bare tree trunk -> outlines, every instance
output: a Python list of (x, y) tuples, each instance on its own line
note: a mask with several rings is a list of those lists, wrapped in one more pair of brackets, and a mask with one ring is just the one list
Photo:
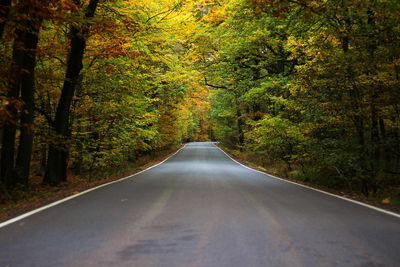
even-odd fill
[(11, 187), (15, 184), (15, 180), (13, 178), (15, 155), (15, 141), (17, 118), (18, 113), (16, 105), (18, 105), (21, 82), (22, 68), (25, 51), (24, 45), (26, 32), (22, 29), (16, 29), (15, 32), (16, 36), (13, 47), (13, 56), (11, 70), (13, 75), (10, 80), (7, 97), (8, 99), (8, 103), (6, 107), (9, 115), (5, 123), (3, 132), (1, 156), (1, 163), (0, 172), (1, 182), (5, 184), (7, 187)]
[(7, 17), (8, 17), (11, 5), (11, 0), (0, 0), (0, 40), (2, 37), (4, 32), (4, 28), (7, 21)]
[(43, 175), (46, 169), (47, 155), (47, 145), (43, 144), (40, 150), (40, 174)]
[(21, 131), (15, 169), (15, 178), (17, 182), (28, 186), (28, 183), (33, 142), (33, 133), (32, 129), (34, 108), (34, 72), (36, 65), (36, 52), (38, 41), (38, 36), (41, 23), (41, 20), (36, 21), (32, 19), (29, 23), (26, 35), (26, 52), (23, 65), (24, 72), (21, 77), (22, 78), (21, 85), (21, 98), (24, 102), (21, 115), (20, 123)]
[[(67, 69), (61, 96), (57, 108), (55, 120), (55, 131), (57, 135), (67, 138), (68, 134), (70, 108), (72, 100), (78, 80), (80, 72), (83, 66), (82, 64), (84, 52), (86, 44), (85, 35), (88, 31), (89, 26), (88, 25), (81, 27), (71, 26), (70, 35), (71, 42), (67, 65)], [(66, 177), (68, 153), (68, 148), (63, 144), (50, 144), (46, 173), (43, 182), (52, 185), (58, 185), (61, 181), (65, 181)], [(99, 0), (90, 0), (89, 4), (84, 15), (86, 19), (93, 17)], [(80, 1), (76, 0), (75, 3), (80, 6)]]

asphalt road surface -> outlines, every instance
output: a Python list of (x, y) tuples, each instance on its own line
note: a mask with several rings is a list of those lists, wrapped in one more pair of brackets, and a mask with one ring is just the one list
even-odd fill
[(387, 214), (249, 170), (235, 163), (211, 143), (190, 143), (165, 163), (131, 178), (92, 191), (35, 214), (24, 219), (0, 228), (0, 266), (171, 266), (175, 267), (192, 266), (238, 267), (267, 266), (400, 266), (400, 218)]

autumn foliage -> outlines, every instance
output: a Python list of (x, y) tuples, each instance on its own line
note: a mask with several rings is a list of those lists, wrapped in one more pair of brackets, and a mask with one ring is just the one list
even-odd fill
[(400, 48), (399, 31), (400, 5), (394, 0), (335, 1), (291, 0), (154, 1), (118, 0), (109, 1), (85, 0), (1, 0), (0, 5), (1, 62), (0, 67), (1, 169), (1, 187), (5, 191), (19, 184), (29, 186), (29, 175), (42, 175), (45, 183), (56, 185), (67, 179), (67, 172), (84, 173), (119, 166), (146, 153), (165, 149), (173, 145), (191, 141), (218, 140), (222, 145), (246, 152), (250, 152), (263, 159), (264, 164), (284, 164), (285, 175), (330, 187), (355, 191), (369, 195), (398, 186), (400, 171), (399, 106)]
[[(45, 183), (56, 185), (67, 179), (68, 168), (79, 173), (119, 166), (127, 161), (134, 161), (140, 154), (164, 149), (189, 140), (208, 140), (206, 116), (208, 108), (207, 88), (197, 82), (198, 71), (193, 68), (193, 57), (189, 39), (196, 29), (195, 19), (192, 15), (193, 4), (174, 1), (90, 1), (68, 0), (59, 1), (22, 0), (18, 1), (2, 1), (1, 24), (2, 28), (1, 51), (1, 105), (0, 110), (2, 134), (1, 184), (4, 191), (19, 184), (29, 185), (30, 174), (43, 175)], [(29, 96), (25, 94), (27, 86), (23, 84), (27, 75), (29, 82)], [(25, 156), (25, 166), (19, 166), (17, 159)], [(33, 59), (30, 69), (26, 68), (25, 59)], [(35, 40), (26, 38), (32, 33)]]

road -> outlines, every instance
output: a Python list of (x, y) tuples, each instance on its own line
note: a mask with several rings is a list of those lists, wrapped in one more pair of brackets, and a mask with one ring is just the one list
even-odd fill
[(164, 163), (140, 174), (82, 195), (0, 228), (0, 266), (171, 266), (175, 267), (192, 266), (238, 267), (269, 266), (400, 266), (400, 218), (306, 188), (279, 180), (245, 168), (234, 162), (211, 143), (190, 143)]

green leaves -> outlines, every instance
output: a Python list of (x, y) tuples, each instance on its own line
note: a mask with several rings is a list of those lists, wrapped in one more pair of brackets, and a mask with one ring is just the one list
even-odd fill
[[(262, 0), (246, 1), (238, 0), (223, 4), (218, 8), (226, 13), (221, 24), (205, 24), (206, 30), (213, 42), (210, 61), (203, 65), (208, 84), (213, 88), (211, 120), (217, 138), (227, 145), (259, 153), (270, 159), (286, 162), (289, 168), (298, 165), (303, 170), (309, 169), (320, 171), (323, 176), (333, 179), (332, 183), (321, 178), (324, 183), (346, 186), (354, 189), (354, 185), (365, 193), (377, 190), (376, 180), (378, 172), (381, 180), (390, 180), (393, 173), (399, 173), (400, 165), (394, 163), (399, 157), (400, 143), (392, 137), (400, 135), (398, 124), (400, 120), (397, 104), (400, 100), (398, 92), (399, 78), (399, 40), (391, 37), (399, 34), (399, 9), (390, 9), (396, 1), (303, 1), (299, 2)], [(380, 175), (386, 171), (386, 179)]]

